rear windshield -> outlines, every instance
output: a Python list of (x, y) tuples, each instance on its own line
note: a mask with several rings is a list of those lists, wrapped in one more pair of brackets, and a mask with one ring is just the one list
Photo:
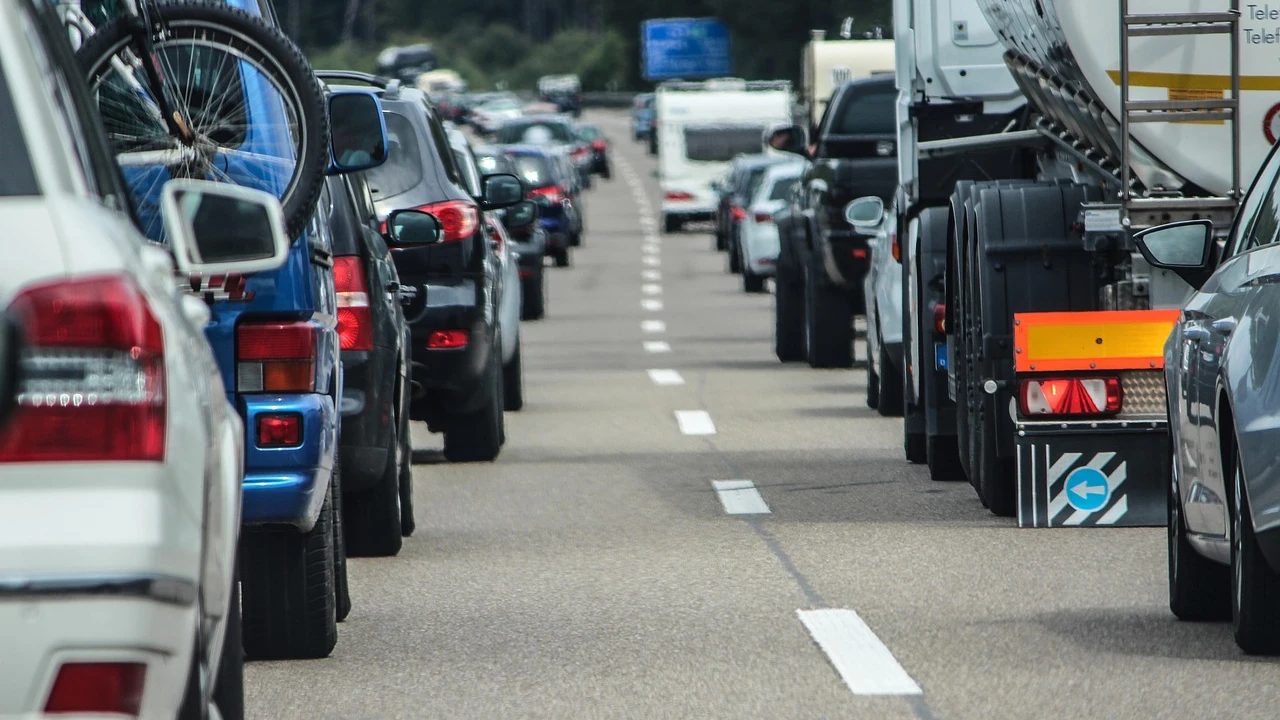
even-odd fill
[(579, 128), (578, 133), (581, 138), (588, 141), (592, 141), (600, 138), (601, 136), (600, 132), (595, 127), (585, 126)]
[(0, 137), (5, 139), (0, 146), (0, 196), (32, 196), (41, 194), (39, 188), (25, 143), (24, 136), (17, 117), (3, 69), (0, 66)]
[(482, 174), (491, 174), (511, 171), (510, 163), (504, 156), (488, 154), (476, 154), (476, 163), (477, 167)]
[(754, 198), (762, 184), (768, 167), (760, 167), (762, 168), (752, 169), (745, 194), (747, 198)]
[(763, 127), (755, 126), (738, 126), (732, 127), (719, 126), (715, 127), (689, 127), (684, 130), (684, 136), (686, 147), (686, 156), (690, 161), (707, 162), (729, 162), (738, 154), (757, 154), (763, 150)]
[(388, 160), (382, 165), (367, 171), (367, 178), (372, 192), (380, 199), (405, 193), (421, 182), (423, 175), (423, 160), (412, 124), (408, 119), (401, 115), (387, 111), (385, 115), (389, 144)]
[(556, 184), (555, 174), (551, 164), (547, 158), (535, 155), (519, 155), (512, 158), (515, 166), (517, 175), (523, 179), (533, 188), (540, 188)]
[(784, 177), (776, 180), (771, 190), (768, 200), (787, 200), (790, 191), (799, 180), (795, 177)]
[(842, 104), (839, 114), (832, 123), (829, 133), (839, 135), (882, 134), (894, 134), (896, 130), (896, 90), (888, 90), (852, 95)]
[(519, 121), (506, 124), (499, 130), (496, 142), (500, 144), (516, 144), (524, 141), (526, 132), (534, 128), (544, 129), (556, 143), (571, 143), (575, 140), (572, 129), (567, 124), (552, 122), (541, 122)]

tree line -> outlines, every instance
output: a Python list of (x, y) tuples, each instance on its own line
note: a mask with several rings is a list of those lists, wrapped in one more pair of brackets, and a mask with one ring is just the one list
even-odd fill
[(749, 79), (800, 79), (801, 52), (813, 29), (827, 30), (828, 37), (836, 37), (844, 18), (853, 17), (853, 33), (860, 35), (881, 26), (885, 37), (891, 37), (891, 0), (558, 0), (274, 0), (285, 30), (304, 48), (317, 66), (373, 70), (377, 52), (388, 45), (430, 41), (436, 48), (442, 66), (457, 70), (477, 89), (500, 85), (526, 89), (543, 73), (577, 73), (587, 90), (642, 89), (652, 86), (642, 78), (640, 28), (644, 20), (669, 17), (719, 17), (731, 31), (735, 75)]

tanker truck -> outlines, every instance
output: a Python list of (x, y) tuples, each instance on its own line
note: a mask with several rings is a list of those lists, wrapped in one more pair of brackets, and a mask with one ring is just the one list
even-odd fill
[(1175, 274), (1150, 266), (1133, 241), (1140, 230), (1179, 220), (1209, 219), (1221, 235), (1228, 233), (1241, 192), (1271, 148), (1280, 116), (1280, 84), (1274, 77), (1241, 76), (1241, 68), (1275, 74), (1277, 33), (1266, 6), (1228, 0), (895, 0), (900, 184), (894, 205), (903, 276), (905, 447), (928, 447), (910, 459), (928, 462), (935, 479), (967, 477), (988, 509), (1025, 527), (1165, 525), (1171, 456), (1163, 375), (1163, 348), (1191, 288)]

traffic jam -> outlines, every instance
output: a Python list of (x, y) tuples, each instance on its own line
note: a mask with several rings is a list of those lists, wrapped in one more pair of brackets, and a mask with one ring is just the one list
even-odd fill
[(640, 27), (644, 93), (584, 93), (587, 75), (546, 74), (530, 88), (474, 90), (426, 44), (386, 48), (375, 72), (311, 66), (268, 0), (0, 1), (0, 234), (13, 245), (0, 313), (0, 717), (274, 718), (563, 717), (1272, 717), (1278, 696), (1271, 656), (1280, 655), (1280, 476), (1276, 471), (1280, 249), (1280, 86), (1269, 73), (1271, 6), (1194, 0), (893, 0), (891, 27), (813, 31), (803, 46), (801, 81), (733, 77), (727, 18), (647, 18)]

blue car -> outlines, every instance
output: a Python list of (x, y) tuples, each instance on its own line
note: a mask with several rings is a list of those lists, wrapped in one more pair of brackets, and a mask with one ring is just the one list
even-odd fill
[(502, 147), (515, 166), (517, 175), (524, 180), (530, 189), (530, 198), (540, 205), (540, 224), (547, 236), (546, 254), (553, 258), (557, 267), (567, 267), (570, 263), (570, 251), (579, 222), (579, 212), (572, 193), (573, 180), (566, 175), (563, 163), (557, 162), (552, 150), (540, 147), (511, 145)]
[[(328, 208), (318, 206), (294, 242), (284, 267), (250, 276), (192, 277), (193, 289), (202, 290), (213, 311), (205, 332), (219, 365), (227, 396), (240, 412), (246, 430), (239, 572), (241, 581), (244, 648), (248, 658), (311, 658), (327, 656), (336, 644), (336, 624), (350, 607), (346, 592), (337, 453), (343, 383)], [(238, 96), (243, 105), (243, 124), (233, 130), (236, 149), (218, 153), (224, 180), (281, 194), (294, 170), (289, 124), (278, 95), (267, 92), (252, 72), (233, 65), (193, 76), (192, 83), (211, 97)], [(373, 94), (358, 89), (329, 94), (328, 102), (335, 107), (339, 97), (359, 96), (367, 111), (364, 122), (374, 131), (361, 160), (338, 166), (331, 147), (329, 175), (366, 170), (385, 161), (387, 142), (380, 103)], [(155, 198), (144, 192), (137, 197), (140, 222), (154, 240), (163, 241), (158, 214), (159, 189), (170, 172), (162, 165), (130, 165), (123, 170), (131, 188), (154, 188)], [(228, 4), (279, 26), (269, 3), (264, 0), (226, 0)], [(345, 105), (341, 116), (351, 119), (353, 112)], [(382, 148), (372, 147), (380, 131)]]
[(633, 107), (632, 114), (633, 137), (637, 142), (648, 138), (651, 133), (655, 115), (654, 102), (654, 94), (649, 93), (636, 96)]

